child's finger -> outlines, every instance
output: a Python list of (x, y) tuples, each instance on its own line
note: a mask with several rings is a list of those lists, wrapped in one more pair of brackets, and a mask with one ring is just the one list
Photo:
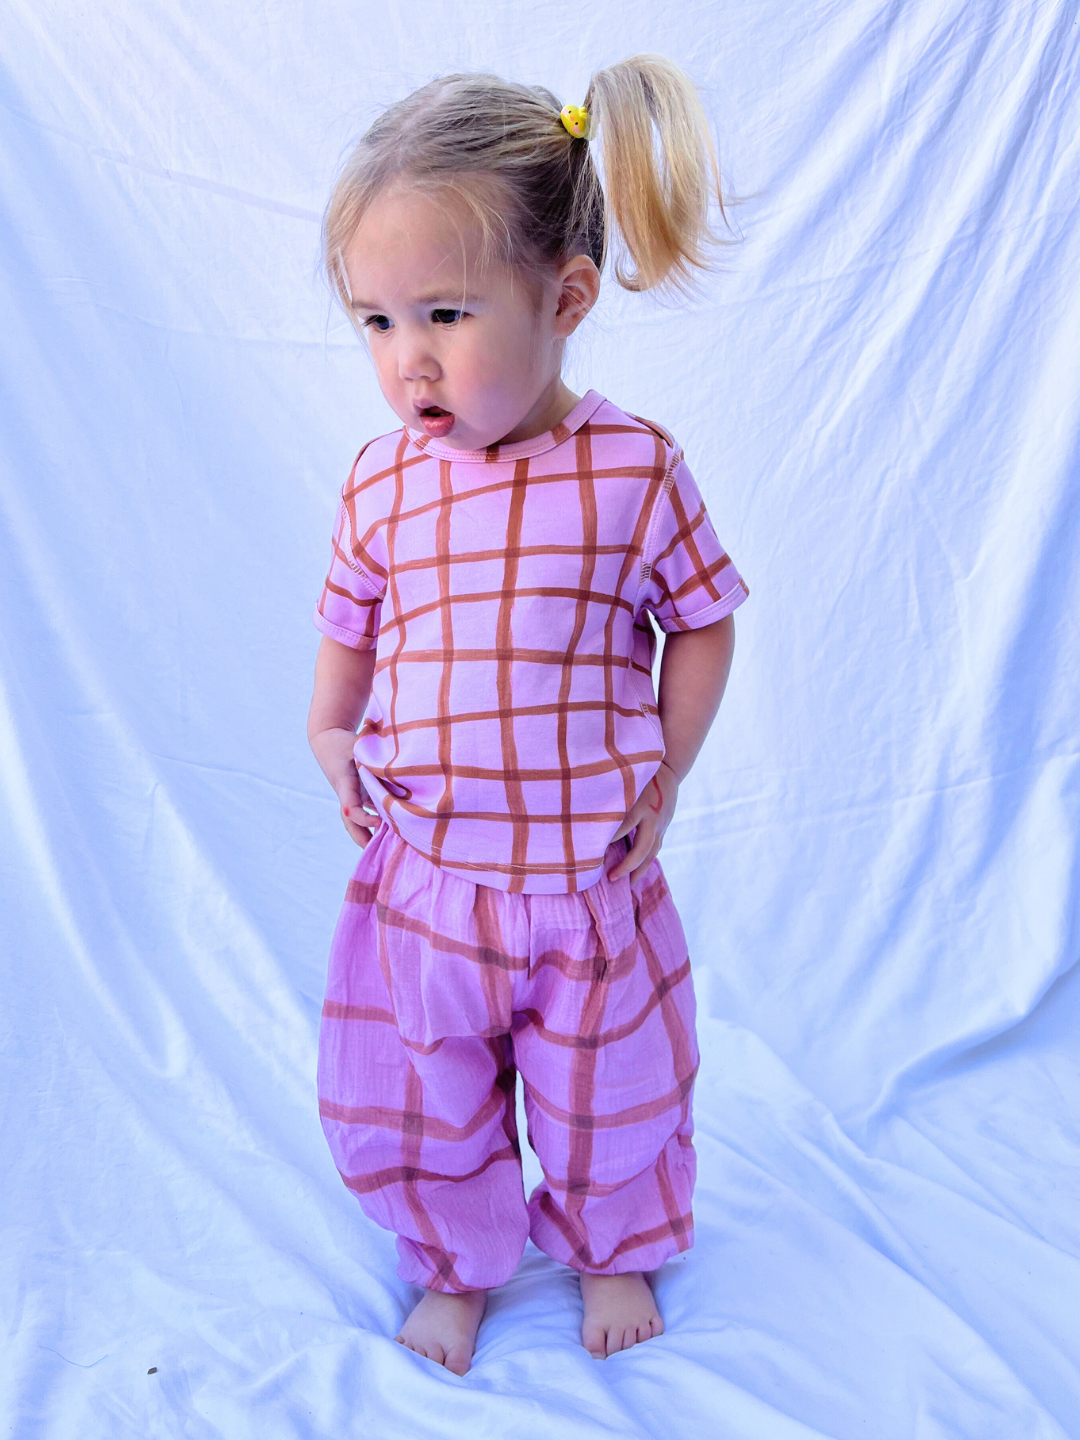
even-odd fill
[(630, 875), (630, 881), (632, 885), (637, 880), (640, 875), (645, 873), (661, 849), (661, 840), (658, 838), (654, 844), (649, 850), (645, 858)]
[(359, 809), (362, 807), (362, 789), (357, 776), (347, 774), (335, 783), (334, 789), (343, 810), (347, 807)]
[(653, 828), (644, 820), (638, 823), (636, 833), (631, 848), (608, 873), (610, 879), (618, 879), (638, 865), (649, 852), (653, 836)]
[(371, 829), (377, 828), (381, 820), (381, 816), (369, 812), (357, 804), (352, 805), (342, 805), (342, 815), (348, 825), (356, 825)]
[(337, 788), (343, 822), (351, 837), (363, 847), (381, 819), (363, 785), (358, 772), (354, 770), (342, 779)]
[(353, 811), (352, 815), (346, 814), (343, 808), (342, 813), (343, 823), (351, 839), (362, 848), (366, 846), (379, 822), (377, 818), (368, 817), (363, 812)]
[(643, 809), (640, 798), (630, 810), (616, 833), (611, 840), (616, 841), (622, 839), (638, 828), (643, 823), (654, 823), (652, 815)]

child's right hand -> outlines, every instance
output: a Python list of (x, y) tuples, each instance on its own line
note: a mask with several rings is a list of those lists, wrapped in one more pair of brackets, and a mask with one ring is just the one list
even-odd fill
[(365, 848), (382, 819), (363, 785), (353, 757), (353, 748), (356, 737), (353, 731), (336, 728), (323, 731), (311, 737), (312, 748), (318, 762), (339, 799), (342, 822), (350, 836), (361, 848)]

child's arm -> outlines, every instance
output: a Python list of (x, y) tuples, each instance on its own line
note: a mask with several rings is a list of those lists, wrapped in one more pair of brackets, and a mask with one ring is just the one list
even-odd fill
[(679, 785), (690, 770), (714, 718), (725, 690), (734, 648), (734, 618), (730, 616), (700, 629), (670, 633), (666, 636), (661, 666), (658, 705), (666, 752), (659, 769), (627, 815), (613, 839), (619, 839), (637, 827), (631, 850), (609, 872), (611, 878), (618, 878), (629, 871), (632, 882), (649, 865), (660, 849), (662, 837), (674, 813)]
[(355, 650), (324, 635), (316, 661), (314, 689), (308, 722), (308, 738), (316, 759), (339, 798), (343, 823), (351, 837), (363, 849), (371, 838), (371, 831), (378, 826), (380, 817), (364, 808), (365, 800), (370, 807), (372, 803), (363, 788), (352, 754), (357, 731), (369, 698), (375, 663), (375, 648)]

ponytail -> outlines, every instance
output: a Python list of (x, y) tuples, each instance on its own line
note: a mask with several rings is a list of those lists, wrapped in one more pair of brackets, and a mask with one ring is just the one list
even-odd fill
[(692, 287), (694, 271), (711, 269), (710, 246), (723, 243), (709, 225), (710, 202), (715, 199), (721, 218), (726, 222), (718, 162), (706, 115), (691, 80), (676, 64), (660, 56), (638, 55), (594, 74), (585, 100), (591, 135), (600, 139), (604, 174), (603, 185), (608, 234), (615, 225), (633, 268), (627, 269), (622, 256), (615, 259), (614, 274), (619, 284), (632, 292), (662, 288), (685, 292)]

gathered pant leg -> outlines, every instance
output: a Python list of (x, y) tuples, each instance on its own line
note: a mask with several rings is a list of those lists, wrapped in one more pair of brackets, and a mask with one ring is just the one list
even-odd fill
[[(369, 1217), (397, 1234), (401, 1277), (435, 1290), (455, 1292), (501, 1285), (514, 1273), (528, 1236), (552, 1257), (591, 1274), (652, 1269), (692, 1244), (691, 1196), (695, 1177), (690, 1095), (697, 1066), (692, 985), (683, 930), (658, 862), (634, 883), (608, 880), (606, 872), (626, 851), (623, 842), (611, 846), (601, 881), (579, 894), (521, 895), (473, 884), (440, 869), (401, 840), (384, 821), (362, 854), (335, 934), (320, 1041), (319, 1094), (324, 1129), (339, 1171)], [(516, 1068), (522, 1072), (530, 1137), (545, 1178), (528, 1201), (524, 1195), (514, 1108)]]

